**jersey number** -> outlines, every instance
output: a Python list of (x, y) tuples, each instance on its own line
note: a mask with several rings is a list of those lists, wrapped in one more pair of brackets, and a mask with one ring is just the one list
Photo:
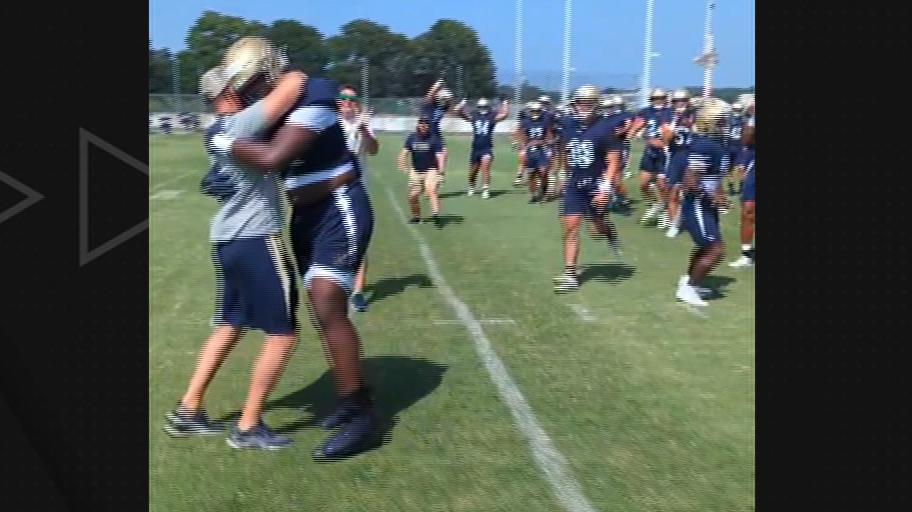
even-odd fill
[(533, 128), (529, 128), (529, 138), (532, 139), (541, 139), (543, 136), (544, 128), (542, 127), (531, 127)]
[(487, 135), (489, 132), (490, 123), (486, 120), (476, 120), (474, 124), (475, 132), (476, 135)]
[(594, 161), (594, 146), (591, 140), (587, 140), (572, 139), (568, 142), (567, 149), (568, 166), (575, 168), (587, 168), (591, 166)]

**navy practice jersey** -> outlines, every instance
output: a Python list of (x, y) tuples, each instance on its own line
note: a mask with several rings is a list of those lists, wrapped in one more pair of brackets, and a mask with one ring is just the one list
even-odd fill
[(744, 117), (741, 115), (732, 115), (729, 119), (729, 142), (730, 146), (737, 147), (741, 147), (741, 139), (743, 131), (744, 121)]
[(544, 141), (550, 124), (545, 115), (541, 115), (538, 119), (532, 119), (530, 116), (523, 119), (520, 124), (521, 130), (528, 142), (535, 141)]
[(436, 169), (438, 166), (436, 154), (442, 152), (442, 145), (440, 139), (434, 135), (430, 134), (423, 136), (417, 133), (412, 133), (407, 138), (403, 147), (410, 152), (412, 163), (412, 168), (417, 171), (422, 172), (431, 169)]
[(638, 112), (636, 117), (644, 119), (645, 123), (644, 134), (644, 138), (649, 139), (656, 138), (661, 136), (661, 125), (671, 121), (672, 113), (670, 108), (664, 107), (656, 109), (651, 105)]
[(727, 151), (721, 138), (713, 138), (700, 134), (693, 134), (689, 152), (687, 170), (697, 172), (701, 193), (711, 195), (718, 190), (722, 178), (727, 171)]
[[(319, 134), (306, 151), (296, 157), (285, 172), (286, 186), (290, 189), (307, 184), (326, 180), (333, 177), (314, 174), (353, 163), (353, 159), (348, 147), (344, 130), (339, 122), (337, 102), (338, 86), (336, 82), (327, 79), (312, 77), (307, 80), (305, 89), (286, 119), (285, 123), (297, 125)], [(309, 174), (314, 175), (312, 179), (297, 179)]]
[(425, 103), (422, 107), (421, 114), (427, 118), (429, 122), (431, 133), (438, 137), (442, 137), (440, 129), (440, 123), (448, 111), (448, 107), (444, 106), (441, 106), (435, 102)]
[(692, 135), (691, 127), (695, 119), (695, 111), (689, 110), (680, 115), (674, 114), (672, 122), (673, 130), (673, 135), (668, 147), (671, 152), (687, 149), (692, 143)]
[(484, 113), (476, 111), (471, 115), (470, 120), (473, 135), (471, 148), (474, 150), (491, 149), (493, 146), (493, 135), (495, 127), (497, 123), (497, 113), (490, 110)]
[(571, 116), (563, 117), (563, 131), (567, 168), (570, 172), (570, 181), (577, 182), (584, 180), (596, 180), (602, 176), (606, 169), (606, 155), (609, 151), (622, 150), (622, 145), (615, 133), (615, 129), (619, 126), (618, 122), (599, 117), (589, 125), (585, 126), (578, 120)]

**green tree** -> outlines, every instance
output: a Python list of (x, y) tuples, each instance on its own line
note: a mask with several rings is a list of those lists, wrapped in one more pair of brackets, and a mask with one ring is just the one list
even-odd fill
[(172, 82), (172, 57), (171, 52), (167, 49), (153, 49), (150, 42), (149, 55), (149, 93), (167, 93), (172, 92), (173, 87)]
[(430, 29), (413, 40), (412, 55), (412, 94), (423, 94), (429, 85), (438, 77), (443, 77), (454, 94), (470, 97), (492, 96), (496, 93), (495, 68), (488, 49), (481, 43), (474, 29), (459, 21), (443, 19), (434, 23)]
[(367, 59), (369, 78), (369, 92), (372, 97), (400, 96), (406, 93), (405, 83), (411, 78), (407, 70), (407, 65), (410, 47), (408, 38), (404, 35), (391, 32), (389, 28), (369, 20), (356, 19), (342, 26), (339, 34), (327, 40), (331, 62), (330, 77), (341, 83), (350, 83), (360, 87), (362, 66), (362, 59)]
[(285, 19), (276, 21), (264, 31), (264, 35), (278, 47), (285, 48), (292, 66), (313, 75), (319, 75), (323, 73), (329, 60), (328, 50), (322, 34), (316, 29), (310, 26), (304, 25), (294, 20)]
[(211, 10), (206, 10), (190, 28), (185, 40), (188, 49), (179, 53), (181, 91), (185, 93), (194, 93), (198, 91), (198, 81), (202, 73), (219, 64), (225, 49), (241, 37), (256, 35), (266, 35), (266, 26), (258, 22), (251, 22), (239, 17), (225, 15)]

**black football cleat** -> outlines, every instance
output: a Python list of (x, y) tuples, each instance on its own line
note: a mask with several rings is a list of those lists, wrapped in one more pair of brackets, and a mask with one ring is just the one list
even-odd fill
[(314, 459), (319, 462), (324, 462), (340, 460), (356, 455), (382, 444), (383, 439), (380, 419), (372, 407), (361, 406), (357, 412), (341, 430), (313, 452)]
[(364, 408), (369, 404), (369, 389), (363, 389), (354, 393), (339, 400), (334, 410), (326, 417), (318, 423), (318, 427), (325, 431), (330, 431), (349, 422)]

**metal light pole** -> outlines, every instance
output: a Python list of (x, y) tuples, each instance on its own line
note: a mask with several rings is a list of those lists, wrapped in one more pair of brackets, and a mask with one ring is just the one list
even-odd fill
[(646, 6), (645, 37), (643, 59), (643, 69), (640, 88), (641, 104), (645, 107), (649, 102), (649, 92), (651, 85), (651, 61), (656, 56), (653, 51), (653, 28), (654, 0), (646, 0)]
[(369, 84), (368, 77), (369, 79), (369, 59), (366, 57), (360, 57), (361, 65), (361, 92), (363, 100), (363, 109), (368, 111), (369, 103), (369, 97), (370, 97), (368, 88)]
[(178, 55), (175, 53), (172, 60), (172, 84), (174, 105), (177, 107), (177, 112), (181, 112), (182, 108), (180, 94), (180, 73)]
[(523, 0), (516, 0), (515, 25), (515, 64), (514, 105), (517, 109), (520, 104), (522, 96), (523, 79), (522, 72), (522, 57), (523, 51), (522, 28), (522, 16)]
[(710, 97), (712, 90), (712, 77), (714, 68), (718, 65), (718, 54), (715, 52), (714, 41), (712, 33), (712, 16), (715, 6), (715, 0), (707, 0), (704, 31), (704, 44), (703, 53), (695, 59), (695, 63), (704, 68), (703, 85), (703, 97), (706, 98)]
[(563, 50), (562, 80), (561, 87), (561, 103), (564, 104), (568, 103), (570, 84), (571, 28), (572, 6), (572, 0), (565, 0), (564, 19)]

